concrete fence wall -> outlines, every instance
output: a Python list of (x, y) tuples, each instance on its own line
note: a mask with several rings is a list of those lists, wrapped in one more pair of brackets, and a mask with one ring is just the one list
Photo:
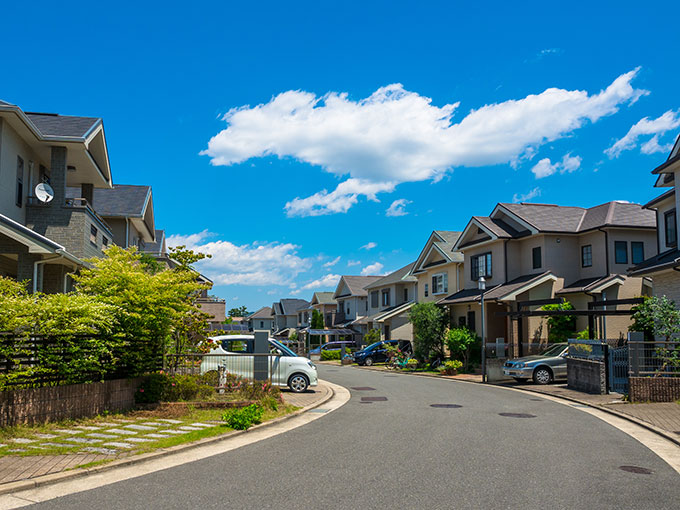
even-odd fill
[(567, 358), (567, 367), (568, 387), (575, 390), (593, 394), (607, 394), (606, 379), (606, 372), (605, 363), (598, 361), (583, 359), (571, 358)]
[(114, 412), (129, 409), (134, 406), (134, 394), (144, 378), (114, 380), (97, 383), (80, 384), (7, 391), (0, 392), (0, 426), (9, 426), (21, 424), (31, 424), (93, 416), (100, 414), (105, 411)]

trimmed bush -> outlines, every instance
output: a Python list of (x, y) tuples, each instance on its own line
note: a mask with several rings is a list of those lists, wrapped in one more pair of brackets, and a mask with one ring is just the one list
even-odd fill
[(264, 413), (264, 408), (257, 404), (252, 404), (243, 408), (230, 410), (223, 415), (222, 418), (230, 428), (238, 430), (246, 430), (254, 424), (260, 424)]
[[(341, 359), (340, 352), (339, 348), (338, 350), (322, 350), (320, 359), (323, 361), (339, 360)], [(345, 347), (345, 353), (350, 355), (350, 349)]]
[(172, 376), (162, 373), (156, 373), (149, 376), (141, 385), (135, 395), (135, 401), (138, 403), (156, 403), (162, 401), (170, 402), (177, 401), (206, 400), (215, 394), (214, 387), (203, 383), (202, 376), (190, 375), (182, 375)]

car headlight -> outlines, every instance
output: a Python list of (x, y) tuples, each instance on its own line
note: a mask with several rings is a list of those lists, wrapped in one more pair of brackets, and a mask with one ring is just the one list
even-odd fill
[(527, 364), (525, 363), (518, 363), (517, 365), (516, 363), (516, 368), (525, 368)]

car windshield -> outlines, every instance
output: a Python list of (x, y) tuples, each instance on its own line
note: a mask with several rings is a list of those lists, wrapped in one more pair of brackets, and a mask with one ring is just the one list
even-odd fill
[(371, 351), (379, 347), (382, 343), (381, 341), (371, 344), (363, 349), (365, 351)]
[(566, 345), (567, 344), (558, 344), (550, 347), (540, 355), (544, 356), (558, 356), (565, 349)]
[(270, 344), (282, 351), (284, 356), (297, 357), (297, 354), (296, 354), (287, 347), (282, 344), (279, 342), (274, 340), (270, 340)]

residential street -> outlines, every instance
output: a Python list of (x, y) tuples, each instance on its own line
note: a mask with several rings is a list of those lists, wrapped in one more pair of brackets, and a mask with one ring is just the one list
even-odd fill
[[(327, 416), (290, 432), (220, 455), (37, 505), (31, 508), (70, 509), (114, 508), (290, 509), (311, 508), (335, 509), (422, 508), (573, 508), (668, 508), (680, 499), (680, 476), (648, 449), (625, 434), (579, 409), (550, 402), (533, 395), (474, 384), (383, 373), (348, 367), (319, 366), (320, 377), (351, 389), (352, 397), (347, 404)], [(651, 475), (623, 471), (619, 466), (634, 466), (651, 470)], [(362, 404), (361, 397), (384, 397), (388, 399)], [(498, 413), (520, 413), (534, 417), (502, 416)], [(430, 404), (456, 404), (463, 407), (434, 407)]]

